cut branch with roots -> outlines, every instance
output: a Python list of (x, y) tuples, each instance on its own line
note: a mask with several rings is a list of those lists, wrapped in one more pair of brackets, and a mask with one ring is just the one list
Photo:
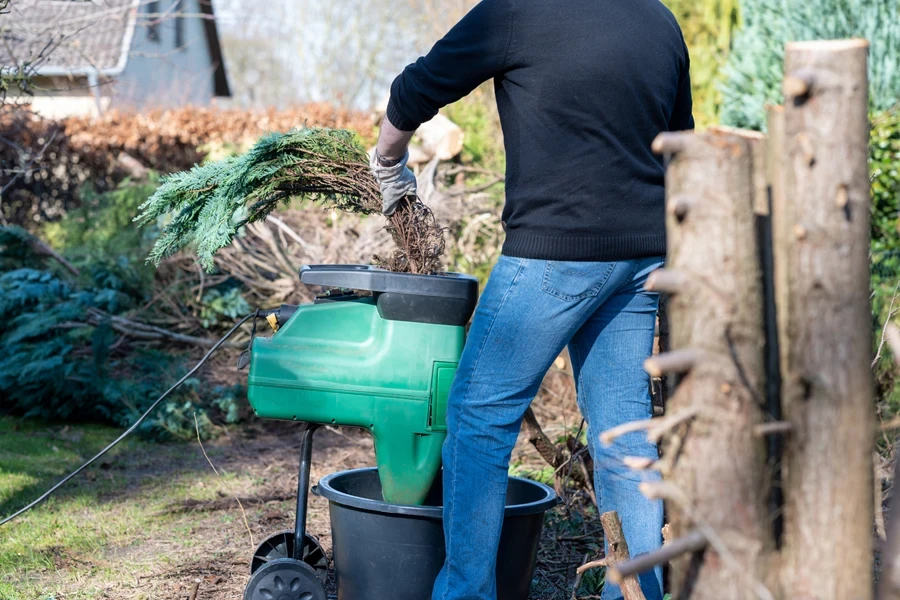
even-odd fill
[[(215, 253), (230, 245), (236, 234), (246, 225), (264, 220), (275, 208), (288, 205), (297, 198), (311, 200), (326, 208), (367, 215), (378, 214), (381, 209), (380, 188), (370, 170), (366, 153), (350, 131), (317, 128), (306, 128), (281, 134), (271, 134), (261, 139), (245, 154), (198, 166), (189, 171), (167, 176), (156, 192), (141, 208), (142, 212), (135, 220), (142, 225), (171, 217), (148, 259), (156, 264), (190, 244), (195, 244), (200, 264), (207, 270), (213, 269)], [(431, 210), (417, 199), (402, 204), (388, 220), (386, 227), (398, 248), (394, 255), (375, 261), (394, 271), (425, 274), (439, 271), (444, 248), (443, 230), (438, 226)]]

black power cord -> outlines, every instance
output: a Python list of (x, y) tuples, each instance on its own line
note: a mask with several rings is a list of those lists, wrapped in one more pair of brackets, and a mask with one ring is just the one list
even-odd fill
[(9, 516), (0, 520), (0, 526), (13, 520), (41, 503), (54, 493), (65, 484), (95, 462), (129, 435), (134, 432), (147, 417), (156, 409), (159, 404), (198, 370), (242, 325), (252, 318), (255, 326), (255, 319), (266, 315), (267, 311), (258, 310), (243, 317), (229, 332), (213, 345), (210, 349), (194, 367), (155, 401), (128, 429), (96, 455), (67, 476), (31, 503)]

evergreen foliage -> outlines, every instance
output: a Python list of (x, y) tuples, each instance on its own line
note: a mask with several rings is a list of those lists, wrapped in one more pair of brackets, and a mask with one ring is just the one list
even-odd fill
[[(130, 424), (189, 364), (183, 349), (149, 348), (139, 344), (121, 345), (122, 337), (102, 315), (127, 317), (158, 294), (153, 287), (154, 268), (145, 266), (143, 259), (152, 243), (152, 227), (139, 231), (129, 224), (136, 208), (156, 188), (153, 181), (142, 183), (127, 182), (115, 191), (98, 195), (85, 192), (83, 208), (69, 213), (64, 221), (45, 226), (46, 237), (78, 267), (78, 276), (40, 249), (42, 245), (33, 235), (18, 227), (0, 227), (0, 346), (5, 350), (0, 357), (0, 412), (51, 420), (98, 421), (123, 426)], [(143, 426), (144, 433), (173, 435), (177, 437), (195, 436), (194, 411), (204, 437), (212, 434), (210, 415), (220, 413), (227, 423), (240, 418), (237, 390), (209, 389), (193, 379), (175, 393), (171, 401)], [(198, 316), (213, 329), (232, 325), (231, 314), (249, 312), (246, 302), (229, 282), (207, 288)], [(167, 289), (177, 303), (178, 288)]]
[[(143, 203), (152, 195), (159, 185), (159, 177), (151, 172), (144, 181), (123, 180), (114, 190), (100, 192), (90, 182), (82, 186), (78, 193), (80, 207), (68, 210), (64, 218), (44, 225), (40, 233), (50, 246), (69, 256), (76, 262), (87, 263), (113, 255), (143, 256), (158, 236), (156, 227), (134, 228), (132, 222), (135, 214)], [(148, 267), (145, 274), (152, 277), (154, 269)]]
[[(21, 268), (0, 273), (0, 343), (5, 350), (0, 362), (0, 392), (5, 398), (4, 409), (31, 417), (101, 420), (123, 424), (132, 415), (125, 398), (133, 395), (135, 390), (128, 391), (106, 376), (111, 365), (107, 364), (108, 349), (112, 341), (112, 331), (108, 326), (90, 327), (85, 321), (87, 309), (91, 307), (112, 312), (130, 305), (130, 300), (117, 290), (109, 288), (82, 287), (59, 276), (46, 269)], [(132, 406), (143, 405), (143, 401), (136, 401)]]
[(33, 236), (19, 226), (0, 227), (0, 271), (4, 271), (9, 269), (28, 266), (33, 267), (42, 263), (35, 255), (33, 248)]
[(155, 264), (191, 243), (195, 244), (200, 264), (211, 272), (215, 252), (229, 244), (239, 229), (248, 223), (264, 219), (273, 210), (298, 195), (317, 201), (328, 207), (367, 214), (378, 212), (381, 207), (379, 189), (369, 171), (367, 154), (350, 131), (316, 128), (305, 128), (282, 134), (274, 133), (263, 137), (245, 154), (198, 166), (190, 170), (165, 177), (156, 193), (140, 208), (143, 212), (135, 219), (141, 225), (153, 222), (171, 212), (175, 213), (150, 253), (149, 260)]
[(900, 96), (900, 3), (896, 0), (742, 0), (744, 26), (736, 36), (726, 69), (726, 80), (722, 87), (723, 99), (722, 121), (728, 125), (759, 130), (765, 129), (765, 105), (782, 103), (781, 84), (783, 76), (784, 46), (786, 42), (823, 39), (864, 38), (871, 42), (869, 67), (871, 104), (874, 111), (887, 110), (897, 103)]

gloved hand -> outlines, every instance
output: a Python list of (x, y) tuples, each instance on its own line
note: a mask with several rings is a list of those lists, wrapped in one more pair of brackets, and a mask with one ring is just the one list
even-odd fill
[(415, 176), (407, 166), (409, 155), (408, 150), (399, 162), (391, 166), (381, 166), (377, 152), (373, 153), (370, 165), (373, 174), (380, 186), (383, 203), (383, 215), (391, 216), (404, 198), (416, 196), (417, 183)]

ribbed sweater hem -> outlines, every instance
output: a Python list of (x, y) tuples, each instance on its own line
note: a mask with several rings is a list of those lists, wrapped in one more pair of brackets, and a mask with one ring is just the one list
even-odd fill
[(666, 234), (653, 234), (622, 236), (603, 236), (589, 237), (566, 235), (553, 236), (528, 233), (518, 230), (508, 232), (502, 251), (503, 255), (520, 258), (567, 261), (606, 261), (625, 260), (653, 256), (664, 256), (666, 252)]
[(386, 116), (388, 120), (393, 126), (402, 131), (416, 131), (421, 124), (406, 118), (399, 109), (393, 97), (389, 101), (386, 112)]

